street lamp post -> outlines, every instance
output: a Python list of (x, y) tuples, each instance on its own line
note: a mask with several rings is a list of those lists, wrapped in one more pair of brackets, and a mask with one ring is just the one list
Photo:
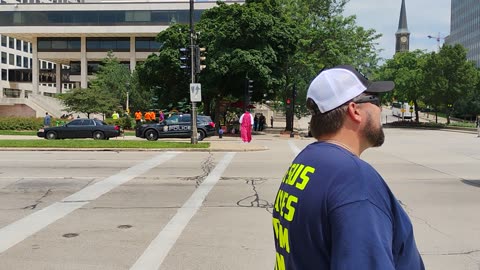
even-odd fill
[(129, 108), (129, 87), (130, 85), (128, 81), (126, 84), (126, 111), (128, 115), (130, 111)]

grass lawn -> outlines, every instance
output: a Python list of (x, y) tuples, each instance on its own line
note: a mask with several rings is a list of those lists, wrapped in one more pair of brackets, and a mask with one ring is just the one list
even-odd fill
[[(24, 131), (10, 130), (0, 130), (0, 135), (20, 135), (35, 136), (37, 135), (37, 131), (28, 130)], [(127, 130), (123, 132), (125, 136), (135, 136), (135, 131), (133, 130)]]
[(179, 148), (209, 148), (211, 143), (205, 142), (201, 142), (197, 144), (192, 144), (188, 142), (147, 141), (113, 140), (95, 140), (87, 139), (71, 140), (67, 139), (65, 140), (0, 140), (0, 148), (5, 148), (9, 147), (14, 148), (100, 148), (98, 149), (107, 148), (129, 148), (152, 149)]

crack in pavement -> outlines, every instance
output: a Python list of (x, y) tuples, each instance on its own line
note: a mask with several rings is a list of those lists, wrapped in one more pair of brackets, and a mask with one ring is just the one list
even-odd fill
[(474, 250), (462, 252), (456, 252), (442, 253), (434, 254), (436, 253), (430, 254), (424, 254), (427, 255), (446, 255), (448, 256), (453, 255), (451, 256), (458, 255), (469, 255), (475, 253), (480, 252), (480, 249), (476, 249), (478, 250)]
[(46, 197), (51, 193), (52, 189), (48, 189), (45, 193), (45, 194), (40, 197), (40, 198), (35, 201), (37, 203), (21, 208), (24, 209), (32, 209), (30, 210), (36, 209), (36, 208), (42, 201), (42, 199)]
[(257, 185), (260, 185), (266, 182), (269, 179), (261, 178), (251, 178), (251, 179), (244, 180), (246, 184), (251, 186), (254, 194), (246, 197), (238, 201), (237, 200), (237, 205), (241, 207), (248, 207), (263, 208), (272, 215), (273, 204), (269, 202), (266, 200), (261, 199), (258, 193), (257, 189)]
[(443, 232), (435, 227), (426, 220), (413, 214), (413, 210), (410, 208), (400, 200), (398, 200), (399, 204), (404, 208), (410, 218), (413, 218), (420, 221), (426, 225), (433, 230), (445, 236), (450, 238), (451, 236), (446, 233)]
[(213, 169), (215, 166), (214, 160), (213, 158), (213, 154), (209, 152), (209, 155), (203, 160), (201, 164), (201, 168), (203, 172), (203, 174), (191, 177), (182, 178), (185, 179), (183, 180), (190, 181), (195, 180), (196, 184), (195, 187), (198, 188)]

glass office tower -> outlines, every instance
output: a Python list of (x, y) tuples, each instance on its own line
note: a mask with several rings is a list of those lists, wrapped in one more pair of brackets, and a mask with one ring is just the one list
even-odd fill
[(476, 66), (480, 68), (480, 5), (478, 0), (451, 0), (451, 18), (450, 35), (445, 42), (448, 44), (456, 44), (458, 43), (464, 46), (468, 50), (467, 59), (475, 62)]

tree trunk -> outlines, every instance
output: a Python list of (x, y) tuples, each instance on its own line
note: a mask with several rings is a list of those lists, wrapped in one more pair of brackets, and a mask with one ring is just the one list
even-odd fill
[(415, 117), (417, 124), (419, 121), (419, 112), (418, 107), (419, 109), (416, 98), (414, 101), (415, 113)]
[(286, 112), (286, 126), (285, 131), (289, 131), (292, 132), (293, 130), (293, 115), (292, 110), (288, 107), (292, 105), (290, 104), (291, 105), (287, 105)]

